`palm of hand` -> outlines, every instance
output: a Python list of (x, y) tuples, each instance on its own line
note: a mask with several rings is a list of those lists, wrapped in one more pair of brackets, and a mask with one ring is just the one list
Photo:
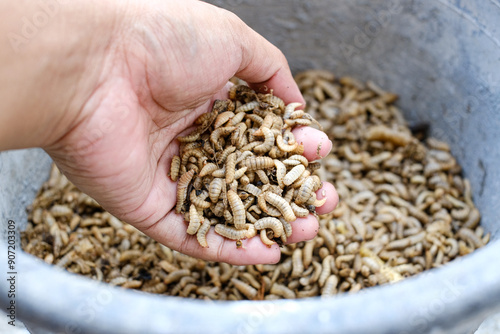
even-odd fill
[[(254, 78), (258, 83), (260, 77), (247, 68), (239, 47), (229, 40), (234, 37), (222, 31), (214, 31), (208, 34), (202, 29), (193, 28), (185, 32), (189, 45), (163, 45), (158, 41), (170, 39), (153, 29), (145, 29), (140, 43), (126, 42), (118, 48), (126, 51), (110, 53), (104, 63), (101, 78), (81, 111), (78, 124), (48, 151), (61, 170), (83, 191), (95, 198), (104, 208), (120, 218), (130, 223), (163, 244), (187, 254), (206, 259), (223, 261), (237, 264), (277, 262), (281, 253), (276, 245), (270, 249), (263, 245), (257, 237), (244, 242), (245, 249), (236, 250), (235, 242), (230, 242), (211, 231), (207, 237), (210, 248), (202, 249), (194, 238), (186, 235), (186, 225), (182, 222), (183, 218), (172, 211), (176, 200), (176, 184), (167, 177), (171, 157), (178, 152), (178, 144), (175, 139), (180, 133), (190, 127), (201, 113), (209, 111), (215, 98), (226, 98), (228, 78), (238, 72), (243, 77)], [(290, 243), (314, 237), (319, 223), (312, 217), (297, 220), (302, 232), (293, 234)], [(324, 134), (303, 135), (307, 155), (314, 158), (318, 142), (329, 142)], [(330, 211), (336, 204), (336, 194), (331, 185), (325, 189), (333, 200), (324, 208), (324, 212)], [(288, 74), (278, 73), (272, 77), (277, 81), (284, 79), (291, 80)], [(200, 24), (204, 27), (222, 27), (205, 22), (198, 21), (191, 24)], [(320, 155), (326, 155), (331, 148), (324, 144)], [(218, 20), (212, 16), (203, 15), (204, 19)], [(217, 36), (213, 41), (206, 40), (206, 36)], [(262, 69), (265, 78), (269, 69)], [(186, 50), (197, 50), (186, 54)], [(267, 83), (273, 86), (271, 78)]]

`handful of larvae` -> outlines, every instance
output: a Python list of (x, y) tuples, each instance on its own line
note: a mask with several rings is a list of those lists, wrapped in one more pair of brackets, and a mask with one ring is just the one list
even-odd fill
[(319, 162), (310, 162), (303, 156), (304, 146), (296, 141), (292, 131), (297, 126), (316, 124), (321, 128), (318, 122), (302, 110), (296, 110), (300, 103), (285, 104), (283, 100), (272, 94), (260, 94), (245, 85), (234, 85), (229, 92), (229, 100), (215, 100), (212, 111), (201, 115), (194, 123), (199, 127), (188, 135), (176, 138), (180, 143), (180, 156), (174, 156), (171, 162), (170, 177), (174, 182), (178, 180), (176, 212), (184, 214), (184, 219), (188, 223), (187, 234), (196, 235), (201, 247), (208, 247), (206, 236), (211, 226), (215, 225), (215, 232), (228, 239), (235, 240), (240, 248), (242, 239), (254, 237), (258, 232), (263, 243), (271, 247), (275, 242), (283, 244), (292, 233), (291, 223), (298, 217), (305, 217), (310, 213), (315, 213), (315, 208), (324, 205), (326, 198), (318, 200), (315, 193), (322, 185), (318, 176), (311, 174), (320, 167)]

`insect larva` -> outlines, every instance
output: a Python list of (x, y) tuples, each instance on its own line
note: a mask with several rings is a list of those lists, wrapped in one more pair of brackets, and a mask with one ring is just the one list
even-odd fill
[(237, 179), (235, 180), (242, 178), (242, 175), (243, 177), (246, 171), (247, 171), (248, 167), (243, 167), (235, 171), (234, 175), (234, 179)]
[(285, 286), (277, 283), (274, 283), (271, 288), (270, 292), (273, 294), (280, 296), (287, 299), (292, 299), (296, 298), (296, 294), (292, 290)]
[(256, 136), (260, 136), (264, 135), (263, 128), (271, 129), (272, 125), (275, 120), (274, 114), (270, 114), (272, 113), (266, 115), (260, 127), (254, 134)]
[[(246, 118), (254, 123), (254, 125), (259, 125), (260, 127), (263, 122), (263, 118), (255, 114), (246, 114)], [(258, 130), (254, 129), (253, 132), (257, 131)]]
[(265, 171), (263, 170), (256, 170), (255, 173), (258, 177), (262, 183), (262, 184), (266, 185), (270, 184), (270, 181)]
[(311, 174), (309, 170), (307, 169), (290, 185), (294, 188), (299, 188), (303, 183), (310, 175)]
[(257, 196), (257, 202), (258, 206), (263, 212), (268, 213), (268, 209), (267, 204), (265, 198), (265, 193), (263, 192)]
[(293, 253), (292, 256), (292, 263), (293, 267), (291, 275), (292, 278), (296, 277), (300, 277), (303, 275), (304, 269), (304, 265), (302, 259), (302, 249), (300, 248), (296, 248)]
[(253, 141), (247, 144), (242, 147), (241, 147), (240, 151), (245, 152), (245, 151), (249, 151), (253, 150), (256, 146), (260, 145), (264, 142), (258, 141)]
[(478, 210), (474, 207), (470, 212), (467, 220), (464, 224), (463, 227), (471, 229), (477, 228), (476, 227), (479, 222), (480, 218), (480, 214)]
[(231, 153), (235, 152), (236, 148), (235, 146), (230, 146), (226, 148), (219, 154), (216, 154), (217, 161), (219, 164), (223, 164), (227, 158)]
[(338, 284), (339, 280), (338, 276), (334, 275), (330, 275), (327, 279), (322, 290), (321, 295), (323, 297), (329, 297), (333, 296), (336, 292), (336, 288)]
[(313, 123), (311, 120), (302, 118), (300, 119), (296, 119), (290, 120), (292, 119), (285, 120), (285, 126), (289, 127), (300, 126), (309, 126)]
[(313, 188), (315, 184), (315, 181), (313, 177), (309, 176), (305, 180), (300, 187), (298, 191), (298, 193), (295, 199), (295, 203), (299, 204), (299, 205), (304, 203), (310, 198), (312, 193), (313, 193)]
[(282, 135), (278, 135), (276, 138), (276, 143), (279, 149), (284, 152), (291, 152), (297, 149), (297, 148), (299, 144), (296, 142), (293, 144), (288, 144), (284, 142), (283, 137)]
[(253, 152), (249, 151), (243, 151), (239, 157), (237, 157), (236, 163), (238, 164), (244, 160), (254, 155)]
[(254, 224), (257, 220), (258, 219), (254, 217), (251, 213), (247, 211), (246, 214), (246, 218), (250, 223)]
[(248, 167), (248, 171), (253, 171), (261, 169), (268, 169), (274, 167), (274, 161), (272, 158), (268, 157), (250, 157), (240, 162), (240, 166), (243, 167)]
[(461, 228), (457, 233), (457, 237), (458, 237), (466, 241), (471, 245), (476, 248), (479, 248), (483, 246), (483, 242), (482, 241), (471, 229), (467, 228)]
[(266, 217), (258, 220), (254, 223), (255, 229), (259, 230), (266, 229), (268, 228), (273, 230), (274, 234), (274, 237), (280, 237), (283, 233), (284, 235), (283, 224), (278, 219), (271, 217)]
[(267, 94), (261, 98), (261, 101), (264, 102), (268, 103), (273, 106), (273, 107), (278, 108), (283, 111), (285, 109), (285, 105), (284, 101), (280, 98), (276, 96), (269, 94)]
[(247, 103), (240, 106), (241, 107), (236, 108), (235, 112), (236, 114), (241, 113), (247, 112), (259, 107), (259, 102), (257, 101), (254, 101)]
[(249, 299), (254, 299), (257, 295), (257, 290), (253, 287), (246, 283), (236, 278), (231, 278), (231, 282), (236, 288), (239, 291)]
[(214, 128), (218, 128), (225, 124), (227, 122), (232, 118), (233, 118), (235, 114), (233, 112), (229, 111), (227, 111), (220, 113), (216, 118), (214, 124)]
[(269, 247), (275, 244), (275, 242), (270, 239), (269, 238), (265, 229), (264, 229), (260, 231), (260, 236), (262, 243)]
[(289, 222), (293, 221), (297, 218), (296, 217), (290, 205), (286, 200), (279, 196), (273, 193), (269, 192), (267, 192), (265, 196), (266, 201), (268, 202), (279, 210), (283, 216), (285, 220)]
[(225, 170), (226, 168), (225, 180), (226, 184), (228, 184), (232, 183), (235, 178), (236, 155), (237, 154), (233, 153), (232, 153), (227, 157), (226, 161)]
[(286, 174), (286, 167), (280, 160), (276, 159), (274, 161), (275, 168), (276, 166), (276, 178), (280, 187), (284, 189), (284, 185), (283, 181), (284, 177)]
[(305, 166), (303, 165), (300, 165), (293, 167), (285, 176), (283, 180), (284, 185), (288, 186), (290, 185), (296, 180), (300, 177), (305, 170)]
[(262, 190), (254, 185), (255, 184), (246, 184), (248, 185), (241, 186), (238, 188), (245, 191), (253, 195), (253, 196), (257, 196), (261, 194), (262, 192)]
[(181, 176), (178, 183), (177, 188), (177, 196), (176, 213), (181, 213), (181, 211), (187, 196), (187, 190), (188, 186), (192, 179), (195, 173), (195, 171), (194, 170), (190, 170)]
[(180, 269), (176, 271), (171, 273), (165, 278), (163, 283), (169, 285), (167, 284), (173, 283), (178, 281), (183, 277), (191, 275), (191, 271), (188, 269)]
[(222, 224), (216, 224), (215, 227), (215, 232), (224, 237), (231, 240), (239, 240), (243, 239), (250, 238), (256, 235), (256, 230), (253, 224), (245, 224), (244, 229), (237, 229), (233, 227)]
[(246, 220), (245, 210), (242, 202), (238, 195), (232, 190), (227, 191), (227, 198), (233, 214), (233, 218), (234, 220), (233, 222), (236, 229), (241, 229), (245, 228), (245, 224)]
[(170, 177), (173, 182), (177, 181), (179, 174), (179, 172), (181, 161), (180, 157), (176, 155), (174, 155), (171, 162), (170, 173)]
[(220, 143), (218, 139), (222, 136), (225, 136), (229, 134), (236, 129), (233, 125), (228, 127), (224, 127), (215, 129), (210, 135), (210, 140), (211, 142), (214, 146), (216, 150), (222, 150), (223, 148)]
[(178, 136), (177, 139), (180, 143), (186, 143), (193, 142), (199, 139), (201, 134), (200, 130), (198, 128), (191, 133), (185, 136)]
[(194, 204), (190, 204), (189, 217), (189, 224), (187, 229), (187, 233), (191, 235), (192, 235), (196, 234), (201, 225), (201, 219)]
[(328, 255), (323, 259), (322, 264), (322, 270), (318, 280), (319, 287), (323, 287), (327, 279), (331, 274), (331, 262), (333, 258), (333, 256), (332, 255)]
[(223, 168), (215, 170), (212, 172), (211, 176), (217, 178), (224, 178), (226, 174), (226, 170), (225, 165)]
[(214, 163), (207, 163), (201, 170), (199, 174), (200, 177), (204, 177), (204, 176), (212, 174), (212, 172), (213, 172), (218, 169), (218, 166)]
[(214, 178), (211, 182), (209, 186), (209, 196), (212, 203), (216, 203), (218, 200), (220, 196), (222, 189), (223, 186), (225, 186), (225, 182), (223, 179), (219, 178)]
[(305, 208), (299, 206), (293, 202), (289, 204), (290, 205), (296, 217), (307, 217), (310, 211)]
[(306, 168), (309, 164), (308, 159), (301, 155), (296, 154), (289, 157), (284, 161), (282, 162), (286, 164), (285, 161), (289, 160), (293, 160), (298, 161), (304, 165)]
[(370, 141), (387, 141), (392, 143), (398, 146), (406, 146), (410, 142), (411, 138), (407, 133), (391, 129), (384, 125), (376, 125), (369, 128), (365, 135), (365, 138)]
[(204, 218), (204, 220), (197, 233), (196, 234), (198, 243), (204, 248), (208, 247), (208, 242), (207, 244), (206, 236), (210, 228), (211, 224), (209, 219), (208, 218)]
[(259, 153), (264, 153), (270, 151), (270, 150), (274, 145), (275, 138), (273, 133), (270, 129), (266, 128), (262, 128), (262, 132), (264, 133), (264, 143), (259, 145), (254, 148), (254, 152)]
[[(237, 113), (230, 119), (228, 124), (231, 126), (236, 126), (240, 124), (244, 124), (243, 125), (245, 124), (241, 122), (244, 118), (245, 117), (245, 113), (241, 112), (242, 113)], [(246, 130), (246, 125), (245, 128)], [(244, 133), (244, 130), (243, 131)]]

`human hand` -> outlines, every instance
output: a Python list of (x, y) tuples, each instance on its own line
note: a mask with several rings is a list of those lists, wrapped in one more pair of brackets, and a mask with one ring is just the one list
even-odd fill
[[(95, 198), (104, 208), (166, 246), (195, 257), (237, 264), (274, 263), (279, 260), (280, 252), (278, 245), (268, 248), (257, 237), (243, 241), (243, 248), (237, 249), (235, 243), (216, 234), (212, 229), (206, 237), (210, 248), (202, 248), (193, 237), (186, 234), (186, 226), (182, 216), (175, 213), (176, 184), (167, 177), (171, 157), (178, 152), (179, 146), (175, 138), (189, 128), (200, 114), (210, 110), (214, 100), (227, 97), (227, 80), (235, 75), (252, 84), (253, 88), (267, 87), (287, 102), (304, 102), (281, 52), (229, 12), (198, 1), (164, 1), (144, 3), (137, 1), (129, 3), (113, 28), (114, 32), (98, 63), (87, 65), (99, 69), (99, 75), (88, 96), (78, 108), (73, 107), (69, 112), (79, 111), (71, 126), (55, 141), (44, 147), (67, 177), (83, 191)], [(318, 143), (322, 142), (320, 155), (325, 156), (331, 148), (331, 143), (324, 133), (310, 128), (301, 128), (294, 131), (297, 141), (304, 143), (306, 157), (311, 160), (316, 159)], [(313, 238), (319, 229), (317, 219), (311, 216), (292, 222), (294, 232), (288, 242), (296, 242)], [(326, 184), (317, 192), (320, 200), (325, 192), (328, 201), (317, 213), (328, 213), (337, 205), (338, 197), (332, 185)]]

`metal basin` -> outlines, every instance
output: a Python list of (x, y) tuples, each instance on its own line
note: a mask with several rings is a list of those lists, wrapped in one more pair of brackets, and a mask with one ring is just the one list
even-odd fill
[[(110, 287), (51, 267), (17, 249), (17, 318), (33, 328), (45, 328), (52, 332), (87, 333), (105, 332), (114, 333), (303, 333), (307, 332), (354, 333), (470, 333), (486, 316), (500, 309), (500, 245), (499, 240), (500, 190), (500, 148), (498, 144), (500, 136), (500, 5), (497, 1), (465, 2), (442, 0), (433, 2), (371, 1), (275, 1), (246, 1), (229, 0), (212, 2), (233, 11), (282, 50), (294, 71), (315, 68), (329, 69), (340, 75), (348, 74), (363, 80), (373, 80), (383, 87), (400, 94), (399, 104), (408, 120), (430, 122), (432, 135), (448, 142), (471, 182), (475, 201), (482, 214), (482, 224), (492, 235), (492, 241), (485, 247), (440, 269), (435, 269), (397, 284), (372, 288), (353, 295), (343, 295), (330, 299), (312, 299), (269, 302), (217, 302), (213, 303), (152, 295)], [(7, 235), (8, 219), (14, 220), (19, 231), (26, 225), (25, 206), (31, 202), (37, 189), (48, 176), (50, 160), (41, 150), (0, 153), (0, 218), (3, 236)], [(6, 279), (1, 279), (0, 304), (4, 312), (8, 304)], [(6, 253), (7, 246), (5, 237), (0, 243), (0, 250)]]

